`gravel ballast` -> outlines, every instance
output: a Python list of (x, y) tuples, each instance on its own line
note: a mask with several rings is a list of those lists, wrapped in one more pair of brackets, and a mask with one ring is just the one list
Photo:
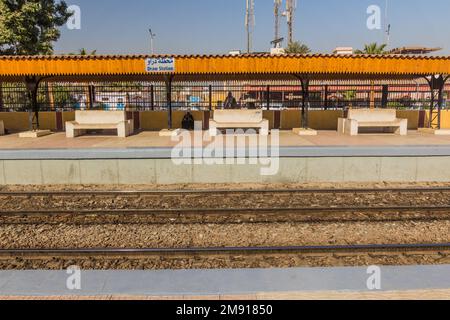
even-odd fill
[(51, 225), (0, 225), (0, 247), (5, 249), (24, 248), (148, 248), (217, 247), (226, 246), (230, 247), (265, 246), (333, 245), (362, 244), (441, 243), (450, 242), (450, 221), (408, 221), (406, 222), (362, 222), (340, 223), (287, 223), (221, 224), (185, 224), (141, 225), (132, 224), (73, 225), (69, 224)]

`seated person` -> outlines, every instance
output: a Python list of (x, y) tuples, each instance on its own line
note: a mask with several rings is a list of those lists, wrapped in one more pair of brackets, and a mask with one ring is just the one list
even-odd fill
[(229, 94), (225, 100), (224, 104), (223, 109), (237, 109), (238, 105), (236, 100), (233, 96), (232, 92), (231, 91), (227, 93)]

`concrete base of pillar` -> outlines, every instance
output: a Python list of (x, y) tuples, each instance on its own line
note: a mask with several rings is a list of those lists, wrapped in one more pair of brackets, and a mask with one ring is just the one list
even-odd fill
[(35, 131), (30, 131), (19, 133), (19, 138), (37, 138), (45, 136), (52, 134), (53, 133), (49, 130), (37, 130)]
[(301, 136), (317, 136), (317, 131), (309, 128), (294, 128), (293, 131), (293, 133)]
[(418, 131), (422, 133), (432, 134), (437, 135), (450, 135), (450, 129), (441, 129), (423, 128), (419, 128)]
[(160, 137), (171, 137), (179, 135), (181, 133), (181, 129), (164, 129), (160, 131), (159, 134)]

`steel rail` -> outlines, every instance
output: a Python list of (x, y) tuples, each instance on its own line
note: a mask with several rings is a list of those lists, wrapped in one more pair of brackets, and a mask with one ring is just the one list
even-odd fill
[(438, 205), (436, 206), (351, 206), (329, 207), (291, 207), (269, 208), (192, 208), (148, 209), (115, 209), (69, 210), (52, 209), (48, 210), (0, 210), (0, 216), (27, 216), (52, 215), (56, 216), (61, 215), (157, 215), (171, 214), (194, 215), (202, 214), (209, 215), (234, 214), (232, 215), (245, 214), (247, 215), (252, 214), (279, 214), (277, 213), (292, 214), (321, 213), (332, 213), (341, 212), (345, 213), (358, 212), (397, 212), (434, 211), (446, 211), (450, 212), (450, 205)]
[(131, 254), (135, 255), (158, 254), (214, 254), (237, 253), (257, 254), (264, 253), (331, 253), (346, 252), (350, 253), (357, 252), (403, 252), (426, 251), (450, 251), (450, 243), (438, 243), (434, 244), (375, 244), (353, 245), (335, 245), (313, 246), (280, 246), (258, 247), (217, 247), (175, 248), (110, 248), (50, 249), (0, 249), (0, 255), (53, 255), (76, 254), (80, 255), (84, 254), (111, 255), (123, 255)]
[(162, 195), (190, 195), (215, 194), (219, 195), (228, 194), (237, 194), (241, 193), (246, 194), (257, 194), (261, 193), (265, 194), (270, 193), (329, 193), (375, 193), (404, 192), (413, 192), (418, 193), (423, 192), (427, 193), (442, 192), (450, 192), (450, 186), (448, 187), (421, 187), (399, 188), (351, 188), (335, 189), (331, 188), (299, 189), (240, 189), (232, 190), (228, 189), (210, 190), (201, 189), (197, 190), (128, 190), (124, 191), (120, 190), (103, 191), (93, 190), (88, 190), (56, 191), (0, 191), (0, 196), (59, 196), (90, 195), (119, 196)]

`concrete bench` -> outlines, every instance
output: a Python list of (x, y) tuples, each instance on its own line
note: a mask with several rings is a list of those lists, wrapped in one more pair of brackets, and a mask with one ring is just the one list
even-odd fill
[(407, 135), (407, 131), (408, 119), (398, 119), (396, 116), (396, 110), (392, 109), (353, 109), (348, 111), (348, 115), (347, 118), (339, 118), (338, 123), (338, 132), (353, 136), (358, 134), (359, 128), (384, 128), (383, 133), (388, 129), (392, 132), (392, 128), (395, 134), (403, 135)]
[(1, 119), (0, 121), (0, 136), (5, 135), (5, 132), (4, 123)]
[(85, 134), (89, 130), (116, 129), (118, 137), (126, 137), (130, 135), (134, 132), (133, 120), (127, 120), (126, 111), (101, 111), (93, 110), (91, 111), (75, 111), (75, 121), (66, 122), (66, 134), (67, 138), (73, 138)]
[(259, 134), (264, 135), (269, 135), (269, 121), (263, 118), (263, 110), (215, 110), (213, 118), (209, 123), (210, 136), (216, 136), (218, 129), (259, 129)]

